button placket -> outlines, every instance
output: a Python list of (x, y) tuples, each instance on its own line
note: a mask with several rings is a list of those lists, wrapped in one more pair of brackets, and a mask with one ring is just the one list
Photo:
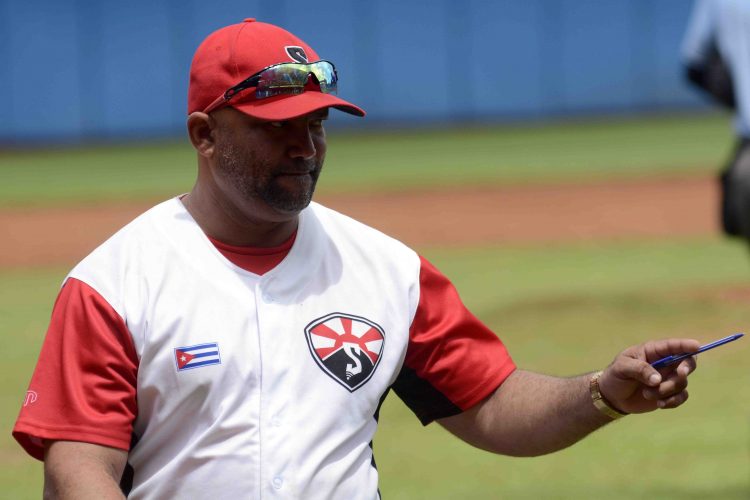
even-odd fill
[(261, 296), (264, 302), (271, 303), (275, 302), (275, 297), (271, 290), (272, 279), (269, 279), (261, 283)]

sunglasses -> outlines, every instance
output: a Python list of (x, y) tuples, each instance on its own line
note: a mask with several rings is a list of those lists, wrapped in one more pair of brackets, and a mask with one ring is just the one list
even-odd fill
[(208, 113), (226, 104), (237, 94), (246, 89), (256, 87), (255, 98), (262, 99), (280, 95), (293, 95), (303, 93), (311, 75), (323, 93), (337, 93), (337, 73), (333, 63), (324, 60), (311, 63), (282, 63), (270, 66), (258, 72), (232, 87), (210, 104), (203, 112)]

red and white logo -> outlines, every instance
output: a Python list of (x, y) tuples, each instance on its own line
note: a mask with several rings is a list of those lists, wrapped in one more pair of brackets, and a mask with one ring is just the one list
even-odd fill
[(23, 406), (27, 406), (36, 402), (38, 398), (38, 394), (34, 391), (32, 390), (28, 390), (25, 395)]
[(308, 63), (308, 58), (303, 48), (298, 46), (285, 46), (286, 54), (294, 61), (300, 63)]
[(373, 322), (364, 318), (342, 313), (332, 313), (310, 323), (304, 330), (313, 358), (326, 373), (351, 392), (355, 391), (369, 380), (378, 365), (383, 349), (385, 337), (383, 329)]

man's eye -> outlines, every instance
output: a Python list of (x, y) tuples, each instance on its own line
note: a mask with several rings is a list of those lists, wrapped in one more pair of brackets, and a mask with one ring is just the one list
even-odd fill
[(284, 121), (271, 121), (273, 122), (268, 122), (269, 126), (276, 128), (280, 128), (284, 127), (285, 123)]

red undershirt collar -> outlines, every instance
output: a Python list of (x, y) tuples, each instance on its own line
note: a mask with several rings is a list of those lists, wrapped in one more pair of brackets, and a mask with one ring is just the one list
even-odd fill
[(221, 253), (231, 262), (239, 267), (255, 274), (261, 275), (271, 270), (283, 260), (289, 252), (295, 241), (297, 232), (295, 231), (285, 242), (278, 246), (270, 247), (236, 246), (227, 244), (208, 236), (208, 238)]

